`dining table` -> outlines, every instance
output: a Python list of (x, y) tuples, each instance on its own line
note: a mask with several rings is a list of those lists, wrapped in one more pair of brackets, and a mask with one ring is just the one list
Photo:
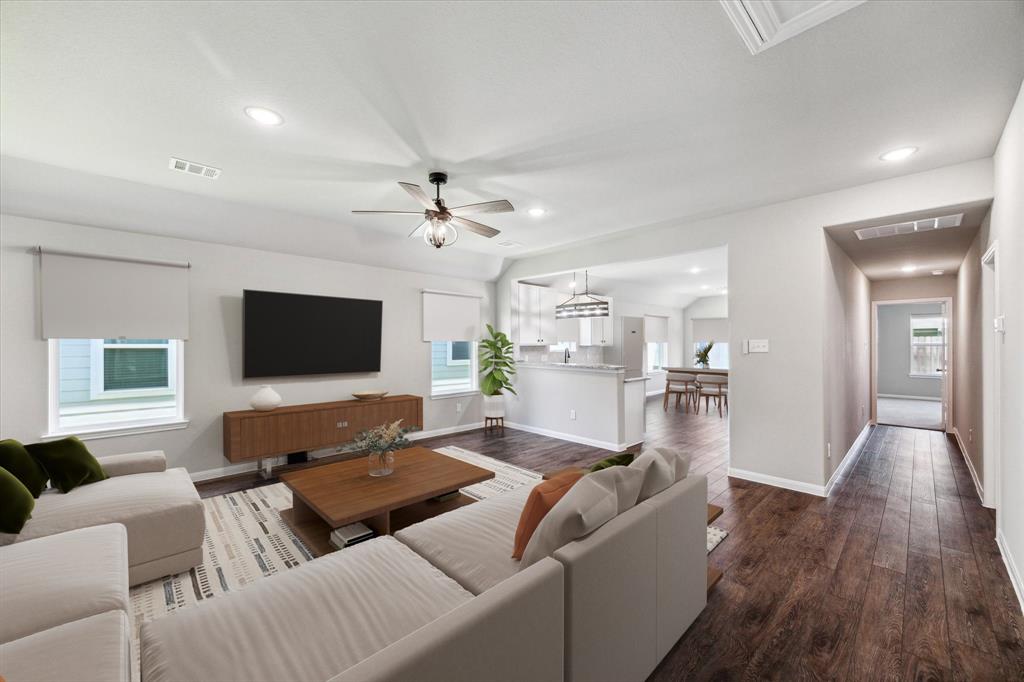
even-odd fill
[(689, 367), (663, 367), (662, 370), (671, 373), (680, 373), (713, 375), (729, 377), (729, 370), (725, 368), (711, 368)]

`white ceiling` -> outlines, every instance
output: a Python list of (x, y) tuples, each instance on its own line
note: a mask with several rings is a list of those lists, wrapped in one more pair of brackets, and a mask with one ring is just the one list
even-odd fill
[(640, 302), (647, 301), (682, 307), (701, 297), (725, 294), (728, 281), (728, 256), (726, 247), (684, 253), (657, 259), (600, 265), (583, 270), (529, 278), (529, 282), (567, 291), (571, 290), (570, 282), (577, 281), (577, 291), (583, 293), (585, 284), (585, 272), (589, 273), (591, 292)]
[[(506, 197), (519, 210), (483, 220), (504, 231), (495, 241), (467, 234), (453, 249), (483, 253), (488, 272), (502, 259), (635, 227), (763, 204), (992, 155), (1024, 71), (1024, 4), (1018, 2), (866, 3), (755, 56), (749, 54), (719, 3), (608, 2), (598, 3), (297, 3), (6, 2), (0, 8), (0, 152), (7, 158), (3, 199), (42, 215), (64, 200), (62, 186), (22, 159), (137, 183), (104, 184), (104, 201), (83, 202), (79, 215), (100, 224), (116, 219), (122, 201), (139, 210), (156, 187), (298, 216), (242, 226), (204, 218), (187, 226), (169, 193), (151, 211), (161, 216), (116, 227), (177, 236), (200, 230), (207, 239), (348, 260), (369, 249), (389, 249), (400, 260), (434, 257), (427, 247), (403, 239), (415, 224), (401, 216), (352, 216), (352, 209), (414, 209), (396, 180), (426, 184), (426, 171), (439, 167), (452, 175), (444, 193), (451, 205)], [(224, 176), (213, 182), (167, 170), (170, 155), (222, 167)], [(246, 105), (269, 106), (287, 119), (281, 128), (261, 128), (241, 114)], [(879, 153), (909, 143), (922, 150), (902, 165), (881, 163)], [(300, 240), (281, 234), (291, 221), (302, 226)], [(535, 205), (549, 210), (541, 220), (525, 215)], [(521, 242), (522, 248), (502, 249), (502, 240)]]

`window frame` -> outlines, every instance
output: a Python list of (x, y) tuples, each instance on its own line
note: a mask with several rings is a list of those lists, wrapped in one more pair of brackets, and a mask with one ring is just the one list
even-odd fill
[[(470, 370), (469, 387), (461, 383), (446, 389), (437, 387), (433, 374), (433, 342), (427, 343), (430, 378), (430, 399), (439, 399), (463, 396), (473, 395), (479, 392), (479, 345), (477, 341), (467, 341), (470, 345), (470, 357), (468, 361), (461, 361), (457, 360), (447, 365), (464, 366), (469, 366)], [(447, 349), (447, 360), (451, 360), (451, 353), (452, 341), (446, 341)]]
[(458, 342), (461, 343), (470, 343), (470, 357), (466, 359), (457, 359), (453, 358), (454, 341), (447, 341), (446, 358), (446, 362), (447, 366), (460, 366), (472, 364), (474, 352), (474, 346), (475, 342), (470, 341)]
[[(174, 366), (173, 374), (169, 374), (169, 382), (175, 385), (173, 415), (154, 418), (128, 420), (96, 421), (87, 425), (72, 427), (62, 427), (60, 423), (60, 339), (52, 338), (48, 340), (48, 401), (47, 432), (40, 437), (45, 440), (75, 435), (83, 439), (101, 438), (186, 428), (190, 424), (184, 415), (184, 343), (180, 340), (169, 340), (168, 347), (173, 347)], [(111, 398), (154, 397), (151, 395), (126, 395), (122, 394)], [(166, 395), (171, 396), (167, 389), (159, 389)], [(94, 344), (90, 344), (90, 362), (93, 349)], [(92, 383), (92, 370), (90, 366), (90, 383)]]
[[(646, 355), (645, 362), (647, 372), (664, 372), (666, 366), (668, 366), (669, 345), (668, 341), (656, 342), (646, 342)], [(652, 361), (651, 354), (651, 346), (658, 346), (658, 351), (659, 359), (662, 363), (655, 365)]]
[[(170, 395), (177, 394), (178, 377), (177, 366), (178, 344), (174, 339), (162, 344), (127, 344), (107, 343), (106, 339), (90, 339), (90, 399), (95, 400), (113, 400)], [(105, 379), (105, 352), (106, 348), (123, 349), (166, 349), (168, 353), (168, 386), (132, 389), (106, 389), (104, 385)]]
[[(947, 338), (948, 330), (947, 320), (942, 313), (910, 313), (909, 318), (909, 346), (908, 350), (909, 356), (908, 377), (918, 379), (942, 379), (944, 372), (940, 371), (926, 374), (913, 371), (914, 365), (914, 351), (916, 347), (938, 348), (942, 350), (941, 358), (944, 365), (948, 362), (948, 342)], [(938, 344), (930, 343), (915, 343), (914, 328), (914, 318), (923, 319), (930, 319), (939, 320), (942, 342)]]

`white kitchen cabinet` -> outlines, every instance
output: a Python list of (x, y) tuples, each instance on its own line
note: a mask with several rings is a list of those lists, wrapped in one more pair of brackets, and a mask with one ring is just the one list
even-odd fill
[(614, 342), (613, 325), (613, 308), (611, 299), (605, 299), (609, 301), (609, 317), (586, 318), (579, 320), (580, 326), (580, 333), (579, 346), (612, 346)]
[(563, 301), (560, 293), (550, 288), (524, 284), (519, 284), (519, 326), (518, 341), (521, 346), (551, 345), (557, 343), (557, 328), (555, 314), (555, 306)]

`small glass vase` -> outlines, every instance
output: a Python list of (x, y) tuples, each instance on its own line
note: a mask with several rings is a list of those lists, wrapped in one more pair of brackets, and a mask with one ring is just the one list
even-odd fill
[(368, 472), (371, 477), (381, 477), (393, 474), (395, 459), (393, 451), (385, 451), (383, 452), (370, 452), (368, 456)]

